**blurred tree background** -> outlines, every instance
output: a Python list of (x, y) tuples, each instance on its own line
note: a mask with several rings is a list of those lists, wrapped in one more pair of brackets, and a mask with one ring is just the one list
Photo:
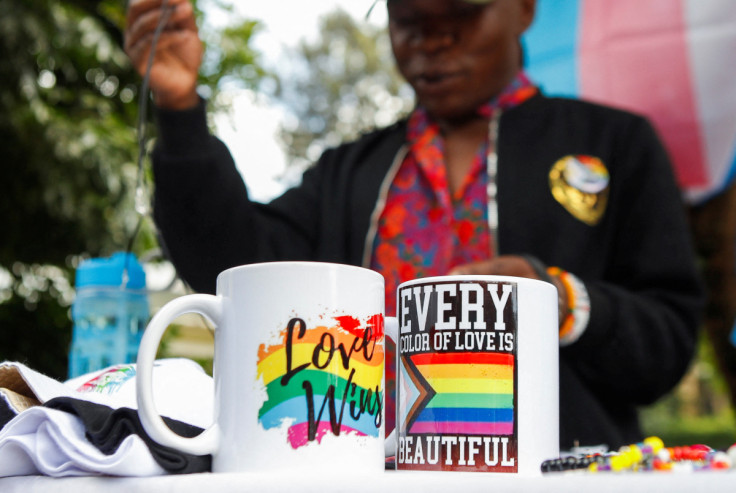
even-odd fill
[[(127, 247), (138, 220), (133, 204), (137, 172), (137, 124), (140, 80), (122, 49), (126, 2), (115, 0), (5, 0), (0, 3), (0, 145), (4, 151), (0, 182), (5, 184), (0, 204), (3, 231), (0, 243), (0, 360), (20, 361), (55, 378), (66, 378), (71, 329), (69, 308), (73, 298), (74, 269), (82, 258), (106, 256)], [(200, 21), (202, 37), (209, 48), (201, 75), (201, 89), (217, 110), (218, 92), (225, 83), (254, 88), (265, 75), (249, 42), (258, 25), (228, 13), (232, 23), (215, 30)], [(132, 248), (139, 253), (157, 246), (153, 226), (146, 220)], [(226, 2), (208, 0), (209, 10), (231, 10)]]
[(359, 23), (343, 10), (339, 9), (322, 17), (319, 24), (320, 37), (314, 41), (302, 41), (295, 49), (287, 72), (283, 70), (279, 72), (280, 84), (275, 96), (284, 106), (288, 116), (281, 125), (279, 135), (290, 166), (302, 170), (316, 161), (324, 149), (358, 137), (361, 133), (391, 124), (413, 108), (413, 93), (396, 70), (386, 29)]

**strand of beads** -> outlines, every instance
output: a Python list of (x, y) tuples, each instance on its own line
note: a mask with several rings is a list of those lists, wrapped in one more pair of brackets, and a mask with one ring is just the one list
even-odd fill
[(700, 444), (678, 447), (665, 447), (661, 439), (657, 437), (648, 437), (642, 442), (621, 447), (618, 451), (610, 453), (585, 455), (576, 457), (572, 456), (544, 461), (541, 468), (543, 473), (582, 470), (595, 473), (607, 471), (616, 472), (660, 471), (694, 471), (731, 469), (736, 463), (736, 444), (730, 447), (727, 452), (715, 450), (708, 446)]
[(657, 437), (648, 437), (642, 442), (621, 447), (617, 452), (606, 456), (606, 460), (602, 460), (593, 464), (589, 467), (589, 471), (593, 472), (604, 471), (612, 471), (617, 472), (627, 470), (635, 471), (646, 470), (651, 470), (660, 453), (664, 449), (664, 445), (661, 439)]
[[(655, 469), (662, 470), (681, 470), (685, 471), (712, 470), (717, 470), (730, 469), (734, 463), (729, 453), (715, 450), (706, 445), (698, 444), (684, 447), (670, 447), (663, 449), (660, 453), (660, 457), (654, 464)], [(736, 449), (733, 445), (729, 450), (732, 454)]]

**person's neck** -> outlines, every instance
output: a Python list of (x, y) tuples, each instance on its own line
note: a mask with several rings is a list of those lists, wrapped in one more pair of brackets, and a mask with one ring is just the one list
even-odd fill
[(487, 130), (488, 122), (487, 116), (480, 115), (478, 111), (484, 102), (493, 101), (503, 96), (505, 92), (509, 90), (509, 87), (522, 72), (522, 68), (518, 66), (515, 70), (510, 71), (500, 89), (485, 98), (480, 100), (477, 107), (471, 111), (459, 116), (442, 116), (430, 114), (430, 116), (439, 126), (441, 134), (446, 137), (456, 133), (477, 132), (479, 128), (484, 128), (483, 134)]
[(459, 121), (455, 121), (444, 125), (440, 124), (440, 128), (444, 141), (448, 185), (453, 196), (459, 191), (471, 169), (474, 157), (480, 145), (486, 140), (488, 132), (488, 120), (479, 116)]
[(463, 118), (445, 119), (436, 119), (440, 132), (444, 138), (460, 135), (469, 136), (475, 135), (483, 138), (487, 132), (488, 124), (488, 120), (480, 115), (474, 114)]

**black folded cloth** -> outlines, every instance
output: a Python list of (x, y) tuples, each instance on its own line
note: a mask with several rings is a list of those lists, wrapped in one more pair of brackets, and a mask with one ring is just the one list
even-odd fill
[[(87, 439), (103, 453), (111, 455), (116, 451), (124, 439), (133, 434), (138, 435), (145, 443), (155, 461), (167, 471), (173, 474), (185, 474), (211, 471), (211, 455), (199, 456), (181, 452), (153, 441), (143, 428), (136, 410), (124, 407), (115, 409), (97, 403), (66, 397), (57, 397), (42, 404), (46, 407), (63, 411), (79, 417), (85, 426)], [(204, 429), (183, 422), (164, 417), (164, 421), (170, 429), (181, 436), (189, 438), (199, 435)], [(4, 415), (0, 407), (0, 420)]]
[(17, 415), (16, 413), (5, 400), (6, 399), (0, 398), (0, 430), (5, 427), (5, 425)]

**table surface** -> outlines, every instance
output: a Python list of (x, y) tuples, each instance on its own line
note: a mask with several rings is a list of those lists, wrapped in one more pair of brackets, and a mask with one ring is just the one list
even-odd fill
[(593, 491), (597, 493), (634, 491), (653, 492), (736, 492), (736, 470), (725, 471), (620, 473), (555, 473), (537, 477), (522, 477), (499, 474), (388, 471), (373, 475), (346, 475), (337, 471), (334, 476), (297, 476), (288, 473), (276, 475), (263, 473), (215, 474), (210, 473), (146, 478), (85, 477), (75, 478), (55, 478), (35, 476), (0, 478), (0, 493), (54, 492), (93, 493), (177, 492), (280, 492), (378, 492), (465, 493), (476, 491), (521, 492), (568, 493), (572, 491)]

